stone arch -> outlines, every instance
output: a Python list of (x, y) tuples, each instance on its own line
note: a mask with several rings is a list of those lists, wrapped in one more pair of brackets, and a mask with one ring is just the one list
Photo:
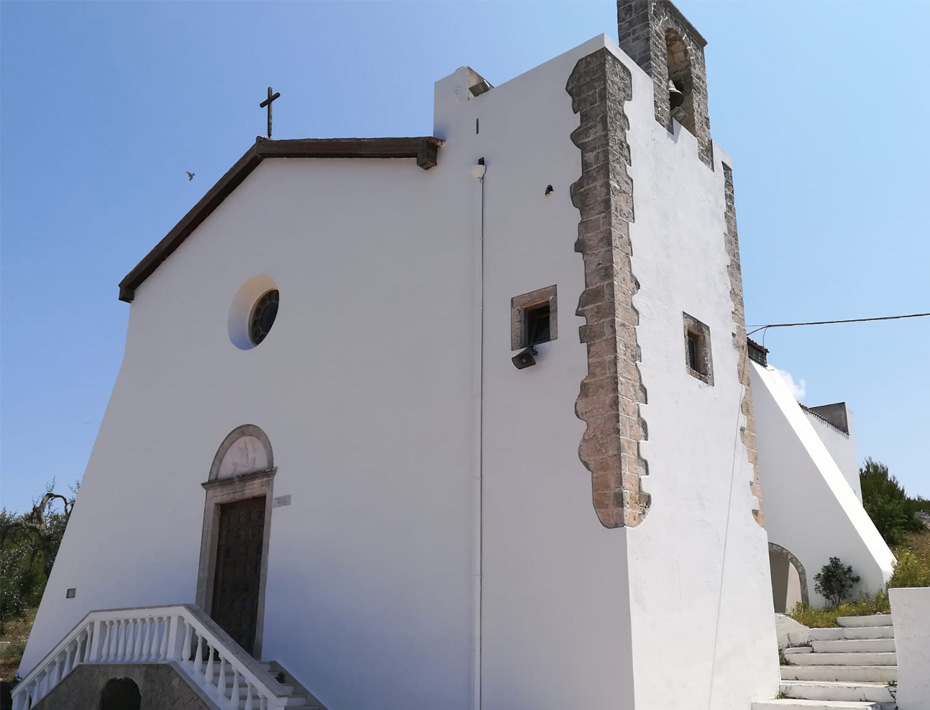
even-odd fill
[[(809, 604), (809, 597), (808, 582), (805, 568), (798, 558), (785, 548), (779, 545), (769, 542), (769, 554), (772, 577), (773, 600), (776, 612), (785, 613), (790, 610), (787, 606), (793, 606), (792, 601), (796, 599), (805, 604)], [(796, 589), (792, 581), (791, 570), (792, 566), (797, 576)]]
[(694, 91), (694, 83), (689, 52), (686, 44), (680, 35), (674, 29), (666, 29), (665, 33), (667, 73), (669, 79), (683, 96), (683, 102), (677, 112), (673, 110), (672, 117), (677, 119), (685, 129), (696, 135)]
[[(214, 457), (207, 480), (201, 484), (205, 491), (204, 513), (196, 596), (196, 604), (237, 640), (244, 650), (257, 658), (261, 658), (265, 593), (273, 502), (273, 484), (276, 471), (272, 447), (268, 436), (258, 426), (248, 424), (237, 427), (225, 437)], [(247, 587), (248, 614), (239, 614), (234, 606), (240, 602), (233, 598), (242, 591), (242, 581)], [(231, 586), (230, 580), (239, 574), (237, 564), (247, 571), (247, 578)], [(221, 536), (221, 528), (234, 531)], [(219, 547), (221, 538), (225, 547), (221, 555)]]
[(274, 469), (273, 452), (269, 438), (262, 429), (254, 425), (246, 424), (235, 428), (222, 442), (214, 458), (210, 471), (208, 480), (213, 481), (224, 478), (232, 478), (241, 475)]
[(129, 678), (111, 678), (104, 686), (101, 692), (100, 702), (99, 706), (100, 710), (140, 710), (141, 704), (141, 693), (135, 682)]

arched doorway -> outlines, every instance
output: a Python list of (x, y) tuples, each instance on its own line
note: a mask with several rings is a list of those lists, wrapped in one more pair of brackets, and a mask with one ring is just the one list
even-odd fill
[(243, 425), (230, 432), (217, 451), (207, 481), (202, 484), (205, 491), (205, 507), (196, 603), (248, 653), (260, 659), (263, 623), (265, 584), (267, 573), (273, 482), (276, 471), (270, 442), (264, 431), (253, 425)]
[(783, 547), (769, 542), (769, 552), (774, 608), (776, 613), (789, 613), (798, 602), (809, 604), (807, 576), (804, 568), (796, 556)]
[(100, 710), (140, 710), (141, 704), (141, 693), (135, 682), (128, 678), (117, 679), (113, 678), (106, 683), (101, 693)]

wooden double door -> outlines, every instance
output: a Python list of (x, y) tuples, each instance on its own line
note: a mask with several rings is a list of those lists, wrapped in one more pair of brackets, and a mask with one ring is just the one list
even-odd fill
[(257, 633), (266, 506), (266, 496), (261, 496), (220, 505), (211, 611), (210, 616), (249, 654), (253, 653)]

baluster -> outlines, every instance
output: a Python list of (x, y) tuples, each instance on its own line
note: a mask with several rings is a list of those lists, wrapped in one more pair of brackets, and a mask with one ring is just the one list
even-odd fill
[(247, 684), (246, 691), (246, 701), (244, 710), (254, 710), (253, 701), (253, 688), (251, 684)]
[(199, 676), (203, 661), (202, 656), (202, 650), (203, 638), (198, 632), (195, 654), (193, 672)]
[(121, 618), (116, 623), (116, 630), (115, 634), (116, 640), (115, 654), (114, 658), (118, 660), (122, 660), (125, 652), (126, 638), (124, 622)]
[(88, 626), (88, 643), (85, 649), (85, 655), (83, 660), (87, 662), (92, 662), (99, 653), (99, 648), (101, 636), (100, 625), (100, 621), (92, 621)]
[(95, 643), (95, 651), (92, 655), (91, 660), (99, 662), (106, 657), (106, 650), (108, 646), (109, 631), (108, 622), (102, 621), (98, 621), (97, 624), (98, 637)]
[(57, 666), (57, 658), (51, 661), (48, 668), (47, 675), (45, 695), (55, 686), (55, 674)]
[(158, 620), (154, 617), (149, 617), (148, 622), (149, 633), (148, 642), (146, 650), (146, 660), (152, 660), (154, 656), (157, 646), (157, 638), (159, 629)]
[(184, 638), (182, 646), (182, 661), (190, 661), (191, 643), (191, 637), (193, 626), (185, 621), (181, 620), (185, 627), (184, 632)]
[(217, 688), (221, 697), (225, 700), (226, 698), (226, 677), (225, 658), (220, 655), (219, 662), (219, 668), (217, 682)]
[(103, 659), (108, 661), (115, 658), (115, 652), (117, 641), (118, 628), (116, 626), (116, 622), (112, 620), (108, 622), (107, 637), (108, 641), (107, 648), (107, 652), (105, 658)]
[(169, 654), (169, 649), (171, 618), (169, 617), (163, 617), (163, 627), (162, 642), (159, 651), (159, 660), (168, 660)]
[(232, 672), (233, 674), (233, 684), (230, 699), (230, 707), (235, 710), (239, 710), (240, 701), (239, 682), (239, 674), (233, 666)]
[(209, 642), (207, 642), (207, 657), (206, 666), (204, 674), (205, 681), (209, 685), (213, 684), (214, 671), (213, 648)]

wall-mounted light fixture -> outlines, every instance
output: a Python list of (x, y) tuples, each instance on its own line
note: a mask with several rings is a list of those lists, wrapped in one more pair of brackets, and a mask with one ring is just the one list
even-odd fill
[(512, 362), (517, 369), (521, 370), (536, 364), (536, 356), (538, 353), (534, 346), (530, 346), (512, 358)]

